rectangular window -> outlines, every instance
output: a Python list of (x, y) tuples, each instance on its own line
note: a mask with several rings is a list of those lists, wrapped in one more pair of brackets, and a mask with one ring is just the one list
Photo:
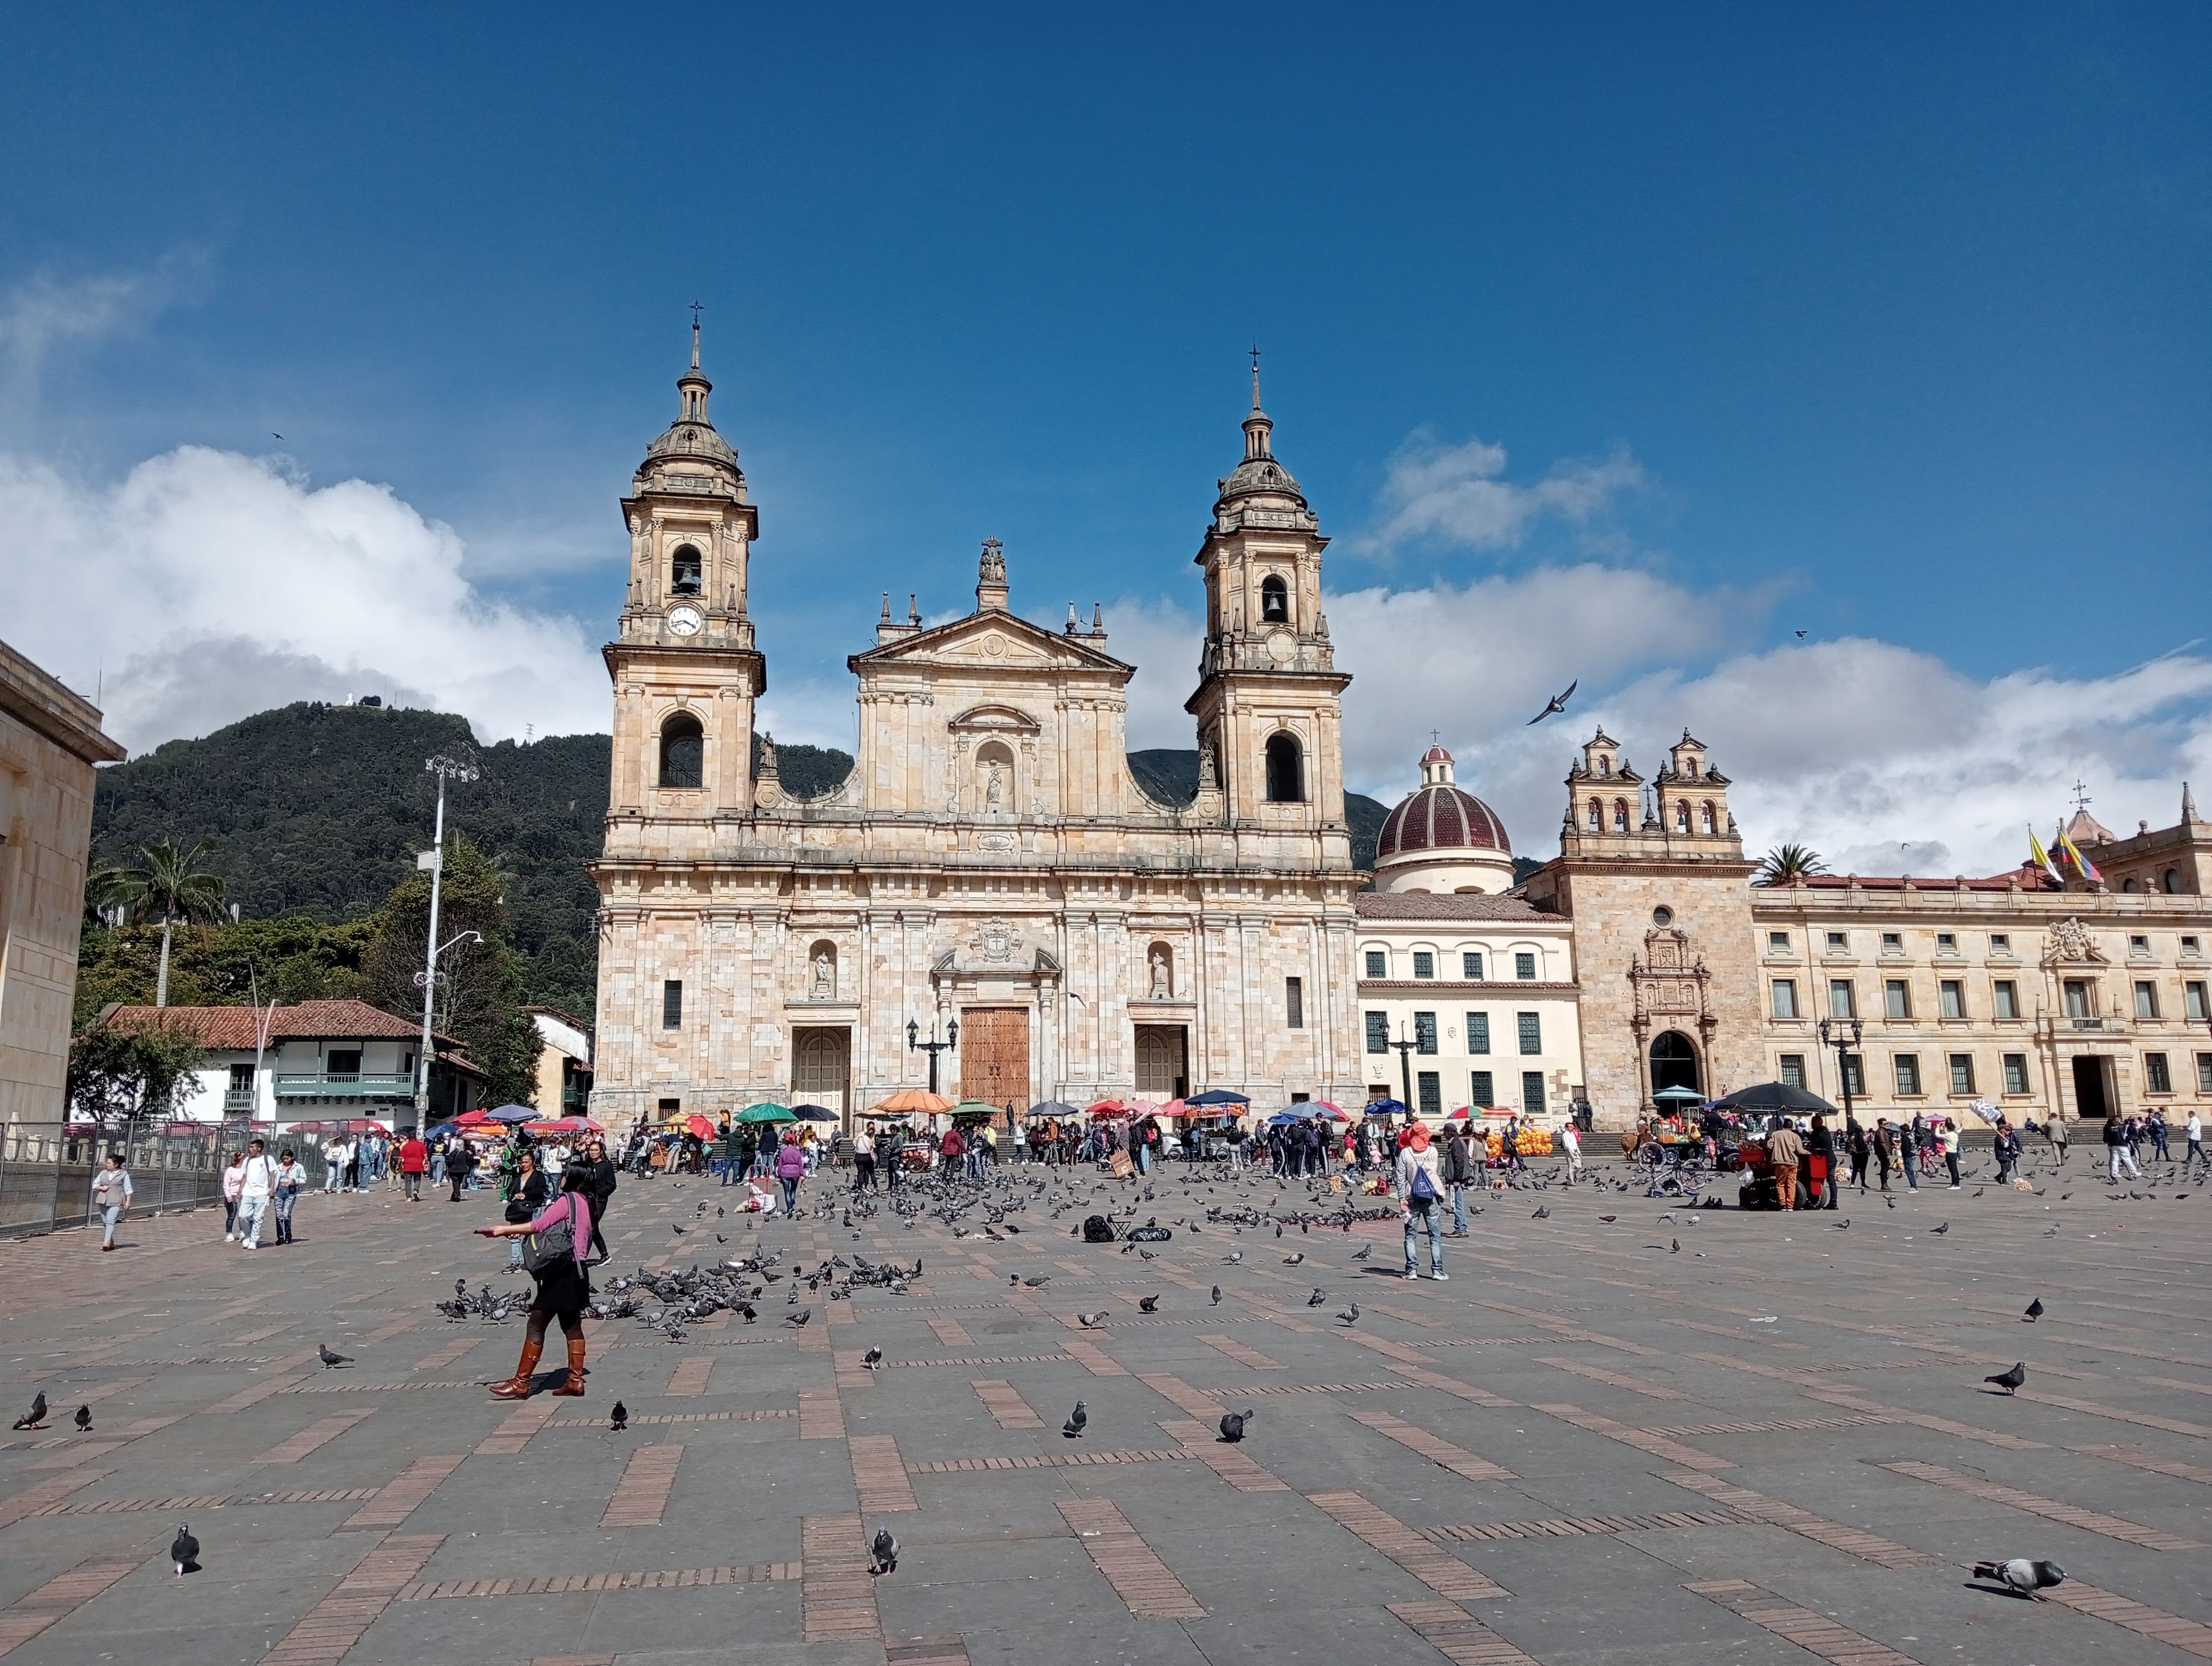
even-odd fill
[(2129, 951), (2131, 957), (2147, 957), (2150, 952), (2148, 935), (2130, 935), (2129, 939)]
[(1956, 936), (1954, 933), (1939, 932), (1936, 935), (1936, 945), (1938, 952), (1945, 954), (1955, 953), (1957, 949)]
[(1494, 1105), (1495, 1100), (1492, 1073), (1486, 1071), (1474, 1071), (1470, 1073), (1470, 1104), (1476, 1110), (1487, 1110)]
[(2089, 987), (2086, 980), (2065, 980), (2063, 986), (2063, 1000), (2067, 1017), (2079, 1018), (2091, 1016)]
[(2202, 981), (2191, 981), (2185, 984), (2185, 1007), (2186, 1017), (2192, 1021), (2204, 1021), (2212, 1012), (2212, 1002), (2208, 1002), (2207, 984)]
[(1825, 933), (1827, 950), (1833, 953), (1842, 953), (1847, 951), (1848, 944), (1847, 933), (1838, 931), (1831, 931)]
[(2196, 1055), (2197, 1091), (2200, 1096), (2212, 1096), (2212, 1053)]
[(2135, 1017), (2142, 1019), (2155, 1019), (2160, 1016), (2156, 986), (2153, 982), (2139, 981), (2134, 984)]
[(1291, 976), (1285, 979), (1285, 1001), (1286, 1027), (1294, 1030), (1303, 1029), (1304, 1025), (1303, 997), (1303, 982), (1301, 977)]
[(2193, 957), (2200, 953), (2200, 939), (2195, 935), (2185, 935), (2180, 938), (2180, 952), (2184, 956)]
[(1905, 979), (1891, 979), (1884, 981), (1885, 1017), (1893, 1020), (1907, 1019), (1911, 1016), (1909, 987)]
[(1532, 952), (1516, 952), (1515, 956), (1516, 978), (1521, 980), (1534, 980), (1537, 976), (1536, 956)]
[(1485, 976), (1483, 954), (1477, 952), (1463, 952), (1462, 956), (1462, 976), (1468, 981), (1484, 981)]
[(1881, 947), (1883, 954), (1899, 954), (1903, 952), (1901, 933), (1886, 932), (1881, 933)]
[(1522, 1055), (1540, 1055), (1543, 1051), (1540, 1013), (1524, 1011), (1516, 1015), (1519, 1049)]
[(1417, 1012), (1413, 1015), (1416, 1052), (1426, 1055), (1433, 1055), (1438, 1052), (1437, 1016), (1434, 1012)]
[(1975, 1091), (1972, 1055), (1955, 1053), (1949, 1056), (1948, 1061), (1951, 1093), (1959, 1097), (1972, 1097)]
[(1386, 1054), (1389, 1049), (1389, 1020), (1387, 1012), (1370, 1011), (1364, 1014), (1365, 1050), (1371, 1055)]
[(1963, 981), (1947, 979), (1941, 982), (1939, 988), (1942, 1016), (1946, 1018), (1960, 1019), (1966, 1017)]
[(2021, 1016), (2021, 1012), (2016, 981), (1999, 979), (1993, 985), (1994, 1014), (1999, 1019), (2015, 1019)]
[(681, 980), (668, 980), (664, 982), (662, 1025), (665, 1031), (680, 1029), (682, 1022), (684, 987)]
[(1465, 1016), (1468, 1051), (1472, 1056), (1487, 1055), (1491, 1050), (1489, 1017), (1486, 1012), (1469, 1012)]
[(1779, 1059), (1779, 1078), (1784, 1085), (1802, 1089), (1805, 1086), (1805, 1055), (1796, 1054), (1783, 1054)]
[(1842, 1073), (1846, 1091), (1853, 1098), (1864, 1099), (1866, 1093), (1863, 1055), (1856, 1054), (1842, 1055)]
[(1856, 1016), (1853, 985), (1849, 980), (1832, 980), (1830, 985), (1830, 1014), (1831, 1018), (1848, 1019)]
[(665, 1120), (666, 1116), (680, 1111), (681, 1103), (680, 1098), (660, 1098), (657, 1103), (659, 1111), (664, 1115), (662, 1120)]
[(1528, 1071), (1522, 1074), (1522, 1111), (1525, 1116), (1541, 1116), (1546, 1110), (1546, 1092), (1544, 1077), (1540, 1072)]
[(1370, 950), (1364, 952), (1365, 975), (1370, 979), (1388, 979), (1388, 958), (1386, 951)]
[(1769, 947), (1771, 952), (1787, 953), (1790, 947), (1790, 934), (1785, 931), (1771, 931), (1769, 934)]
[(1418, 1072), (1415, 1077), (1418, 1110), (1419, 1115), (1427, 1119), (1440, 1119), (1443, 1112), (1440, 1077), (1437, 1072)]
[(2172, 1080), (2167, 1055), (2163, 1053), (2149, 1053), (2145, 1055), (2146, 1079), (2148, 1091), (2153, 1093), (2167, 1094), (2172, 1091)]
[(362, 1052), (358, 1049), (333, 1049), (327, 1054), (325, 1065), (326, 1078), (332, 1079), (350, 1079), (358, 1078), (362, 1067)]
[(1990, 939), (1990, 949), (1993, 955), (2008, 956), (2010, 952), (2009, 938), (2008, 933), (1991, 933)]
[(1794, 979), (1777, 979), (1772, 982), (1772, 1014), (1776, 1018), (1794, 1019), (1800, 1016), (1797, 1004), (1796, 986)]
[(2029, 1092), (2027, 1056), (2024, 1054), (2008, 1053), (2002, 1055), (2004, 1092), (2009, 1095), (2021, 1095)]
[(1916, 1055), (1900, 1054), (1894, 1057), (1894, 1069), (1897, 1093), (1900, 1096), (1918, 1095), (1921, 1091), (1921, 1080), (1917, 1058)]
[(235, 1093), (250, 1093), (255, 1086), (254, 1075), (255, 1067), (251, 1064), (234, 1064), (229, 1067), (229, 1091)]
[(1413, 976), (1416, 979), (1430, 979), (1435, 977), (1435, 957), (1431, 951), (1415, 951), (1413, 955)]

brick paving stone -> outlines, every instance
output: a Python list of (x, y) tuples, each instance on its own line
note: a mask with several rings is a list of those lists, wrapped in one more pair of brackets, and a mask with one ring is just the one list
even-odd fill
[(506, 1417), (495, 1431), (475, 1447), (475, 1453), (481, 1456), (511, 1455), (521, 1452), (533, 1436), (554, 1416), (561, 1403), (547, 1391), (523, 1402)]
[(927, 1322), (942, 1346), (949, 1347), (967, 1347), (974, 1346), (974, 1339), (963, 1324), (952, 1319), (933, 1317)]
[(1225, 1335), (1209, 1334), (1199, 1335), (1196, 1340), (1240, 1363), (1256, 1370), (1276, 1371), (1287, 1369), (1283, 1364), (1263, 1353)]
[(1750, 1518), (1774, 1525), (1858, 1558), (1891, 1569), (1932, 1566), (1937, 1558), (1707, 1474), (1693, 1471), (1662, 1475), (1661, 1479), (1709, 1498)]
[(1683, 1588), (1729, 1609), (1747, 1620), (1839, 1666), (1922, 1666), (1914, 1657), (1896, 1651), (1813, 1611), (1790, 1602), (1758, 1586), (1738, 1578), (1688, 1584)]
[(870, 1561), (865, 1547), (873, 1536), (857, 1513), (805, 1517), (801, 1529), (802, 1624), (806, 1642), (878, 1640), (880, 1629)]
[(711, 1357), (687, 1359), (675, 1367), (663, 1392), (666, 1397), (694, 1397), (705, 1394), (714, 1362)]
[[(790, 1408), (754, 1408), (631, 1415), (628, 1420), (631, 1426), (642, 1426), (734, 1421), (751, 1421), (795, 1419), (799, 1414)], [(545, 1426), (550, 1429), (605, 1431), (608, 1427), (607, 1420), (601, 1418), (556, 1418)]]
[(111, 1470), (84, 1470), (59, 1475), (34, 1484), (0, 1500), (0, 1528), (4, 1528), (37, 1514), (75, 1492), (107, 1477)]
[(1652, 1398), (1684, 1401), (1690, 1396), (1669, 1387), (1633, 1377), (1598, 1366), (1562, 1357), (1534, 1356), (1537, 1363)]
[(2135, 1448), (2107, 1444), (2080, 1444), (2068, 1447), (2069, 1450), (2118, 1462), (2151, 1472), (2212, 1486), (2212, 1469)]
[(799, 1397), (799, 1439), (843, 1438), (846, 1432), (842, 1402), (835, 1389), (801, 1389)]
[(1422, 1535), (1438, 1542), (1466, 1542), (1510, 1540), (1539, 1540), (1677, 1529), (1685, 1528), (1748, 1523), (1759, 1519), (1725, 1507), (1713, 1510), (1639, 1516), (1564, 1518), (1529, 1521), (1445, 1524), (1419, 1529)]
[[(887, 1367), (893, 1369), (968, 1367), (1013, 1364), (1058, 1363), (1073, 1361), (1076, 1357), (1068, 1352), (1041, 1354), (975, 1356), (933, 1359), (902, 1359), (886, 1361)], [(1106, 1374), (1119, 1374), (1118, 1371)]]
[(1390, 1516), (1358, 1493), (1347, 1490), (1309, 1494), (1309, 1499), (1341, 1525), (1446, 1599), (1454, 1601), (1506, 1596), (1505, 1589), (1467, 1563), (1444, 1551), (1418, 1531)]
[(1185, 1453), (1205, 1463), (1237, 1491), (1249, 1493), (1289, 1492), (1292, 1490), (1237, 1444), (1219, 1439), (1218, 1419), (1211, 1425), (1184, 1419), (1167, 1419), (1158, 1422), (1163, 1431), (1184, 1444)]
[(599, 1523), (605, 1529), (659, 1525), (685, 1450), (680, 1443), (643, 1445), (631, 1454)]
[(803, 1578), (803, 1568), (798, 1561), (754, 1565), (624, 1572), (596, 1571), (589, 1573), (416, 1581), (403, 1588), (392, 1600), (401, 1602), (556, 1595), (636, 1590), (657, 1590), (798, 1581)]
[(1073, 1337), (1063, 1344), (1067, 1356), (1085, 1366), (1093, 1376), (1102, 1377), (1121, 1377), (1129, 1374), (1124, 1368), (1109, 1358), (1091, 1341)]
[(1042, 1429), (1045, 1423), (1008, 1382), (999, 1379), (976, 1379), (969, 1384), (999, 1426), (1003, 1429)]
[(915, 1510), (919, 1507), (908, 1478), (908, 1469), (900, 1455), (895, 1438), (887, 1436), (852, 1436), (848, 1444), (859, 1505), (863, 1514)]
[(885, 1654), (886, 1666), (972, 1666), (963, 1638), (957, 1637), (918, 1639), (898, 1642), (886, 1641)]
[(305, 1374), (289, 1375), (273, 1373), (258, 1383), (251, 1384), (221, 1401), (202, 1408), (204, 1414), (228, 1414), (246, 1410), (268, 1397), (305, 1381)]
[(1734, 1462), (1701, 1452), (1651, 1432), (1625, 1426), (1570, 1403), (1535, 1405), (1534, 1409), (1684, 1467), (1708, 1470), (1728, 1470), (1736, 1467)]
[(1457, 1474), (1472, 1481), (1511, 1481), (1516, 1479), (1513, 1472), (1391, 1415), (1377, 1411), (1353, 1410), (1347, 1414), (1352, 1420), (1390, 1438)]
[(427, 1455), (415, 1458), (404, 1471), (375, 1492), (363, 1506), (343, 1523), (340, 1530), (398, 1528), (465, 1461), (461, 1455)]
[(1109, 1499), (1058, 1499), (1056, 1509), (1135, 1619), (1203, 1620), (1207, 1614)]
[(2080, 1413), (2184, 1435), (2200, 1439), (2212, 1438), (2212, 1426), (2081, 1400), (2036, 1389), (2022, 1389), (2015, 1396), (2020, 1399), (2050, 1405)]
[(298, 1624), (260, 1658), (259, 1666), (337, 1666), (398, 1592), (410, 1584), (443, 1542), (444, 1535), (393, 1535), (383, 1538)]
[(58, 1621), (66, 1619), (139, 1566), (139, 1562), (96, 1559), (86, 1561), (21, 1597), (0, 1611), (0, 1655), (4, 1655)]
[(2163, 1552), (2204, 1549), (2203, 1542), (2074, 1505), (1930, 1463), (1906, 1459), (1880, 1464), (1882, 1468), (2148, 1549)]
[(2202, 1658), (2212, 1659), (2212, 1626), (2092, 1586), (2069, 1577), (2064, 1583), (2045, 1592), (2045, 1599), (2162, 1642)]
[(1031, 1469), (1084, 1468), (1133, 1463), (1188, 1462), (1200, 1455), (1181, 1447), (1173, 1450), (1070, 1450), (1055, 1453), (984, 1456), (957, 1459), (911, 1462), (903, 1466), (907, 1474), (943, 1475)]
[(301, 1461), (374, 1414), (374, 1407), (361, 1410), (338, 1413), (324, 1418), (298, 1433), (260, 1453), (254, 1461), (259, 1464), (290, 1464)]
[(1456, 1666), (1540, 1666), (1539, 1662), (1504, 1640), (1492, 1628), (1452, 1602), (1431, 1601), (1389, 1603), (1388, 1609)]

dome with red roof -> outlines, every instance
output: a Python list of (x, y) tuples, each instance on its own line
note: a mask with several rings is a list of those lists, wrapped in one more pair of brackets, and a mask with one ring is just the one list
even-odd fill
[(1390, 890), (1439, 889), (1449, 891), (1484, 892), (1510, 889), (1513, 866), (1510, 839), (1500, 818), (1480, 799), (1454, 784), (1452, 755), (1436, 745), (1421, 759), (1423, 783), (1389, 813), (1376, 846), (1377, 879)]

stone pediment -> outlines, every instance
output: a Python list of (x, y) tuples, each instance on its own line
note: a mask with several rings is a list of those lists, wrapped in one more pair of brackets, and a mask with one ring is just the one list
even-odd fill
[(1109, 672), (1125, 683), (1134, 669), (1077, 638), (1058, 634), (1012, 614), (994, 610), (980, 612), (883, 645), (848, 659), (848, 667), (859, 674), (878, 668), (940, 666), (950, 669)]

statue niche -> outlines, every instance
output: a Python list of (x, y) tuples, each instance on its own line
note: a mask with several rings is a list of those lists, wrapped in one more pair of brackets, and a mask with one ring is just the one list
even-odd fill
[(1147, 956), (1147, 999), (1157, 1000), (1172, 1000), (1174, 995), (1172, 952), (1169, 945), (1163, 942), (1154, 942), (1150, 946)]
[(834, 944), (825, 939), (814, 943), (809, 952), (806, 987), (808, 1000), (833, 1001), (836, 999), (836, 952)]
[(1009, 813), (1018, 802), (1013, 754), (1005, 743), (994, 739), (977, 748), (975, 763), (975, 802), (981, 815), (1000, 816)]

